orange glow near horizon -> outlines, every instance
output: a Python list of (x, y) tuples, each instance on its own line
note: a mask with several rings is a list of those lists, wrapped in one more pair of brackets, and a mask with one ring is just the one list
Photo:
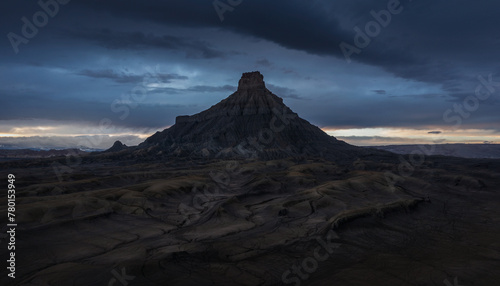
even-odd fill
[(415, 129), (393, 128), (365, 128), (361, 129), (339, 129), (335, 130), (327, 129), (322, 129), (328, 134), (354, 145), (390, 145), (413, 144), (446, 143), (456, 143), (477, 144), (486, 142), (491, 143), (500, 142), (500, 134), (494, 130), (480, 129), (465, 129), (450, 131), (444, 130), (439, 133), (432, 133), (440, 129)]
[[(338, 129), (324, 128), (323, 131), (330, 135), (354, 145), (366, 146), (373, 145), (427, 144), (434, 143), (458, 143), (475, 144), (487, 142), (490, 143), (500, 143), (500, 133), (494, 130), (484, 129), (466, 129), (450, 131), (442, 129), (440, 134), (435, 132), (441, 129), (437, 128), (433, 129), (384, 128), (362, 128)], [(136, 129), (124, 127), (109, 129), (107, 134), (103, 134), (99, 128), (79, 125), (68, 125), (56, 125), (38, 126), (16, 127), (11, 128), (6, 132), (0, 133), (0, 138), (5, 137), (66, 137), (89, 136), (108, 136), (112, 138), (116, 137), (133, 136), (143, 140), (152, 135), (157, 131), (160, 131), (171, 126), (158, 129)]]

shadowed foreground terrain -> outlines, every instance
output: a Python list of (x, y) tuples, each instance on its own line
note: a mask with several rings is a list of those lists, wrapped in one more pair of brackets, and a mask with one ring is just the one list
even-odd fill
[[(500, 182), (498, 161), (472, 160), (467, 161), (442, 157), (431, 157), (409, 177), (397, 177), (394, 187), (384, 174), (385, 170), (397, 173), (392, 157), (359, 159), (352, 164), (341, 166), (319, 159), (287, 159), (268, 161), (251, 160), (203, 161), (174, 160), (161, 163), (85, 163), (85, 156), (83, 163), (64, 176), (64, 182), (58, 181), (51, 167), (43, 167), (47, 160), (33, 161), (30, 169), (21, 168), (22, 162), (3, 163), (9, 172), (17, 175), (17, 285), (121, 285), (112, 273), (125, 271), (128, 285), (278, 285), (285, 282), (289, 285), (447, 285), (442, 282), (458, 277), (460, 285), (494, 285), (499, 277), (500, 253), (500, 212), (498, 208)], [(0, 250), (3, 258), (7, 256), (5, 239)], [(5, 213), (6, 199), (1, 198), (2, 213)], [(2, 274), (2, 285), (10, 281)]]

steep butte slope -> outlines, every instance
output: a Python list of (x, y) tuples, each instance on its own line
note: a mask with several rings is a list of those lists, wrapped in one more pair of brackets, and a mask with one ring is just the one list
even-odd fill
[(165, 154), (212, 157), (251, 157), (263, 159), (271, 159), (295, 156), (319, 156), (334, 159), (346, 159), (370, 152), (379, 152), (372, 150), (368, 151), (348, 144), (324, 133), (322, 130), (301, 118), (283, 103), (282, 99), (271, 92), (266, 88), (262, 75), (258, 72), (243, 73), (239, 83), (238, 90), (227, 98), (203, 112), (190, 116), (177, 116), (175, 125), (150, 137), (138, 147)]

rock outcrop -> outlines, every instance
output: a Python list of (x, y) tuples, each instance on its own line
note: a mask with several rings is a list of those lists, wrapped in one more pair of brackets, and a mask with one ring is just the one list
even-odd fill
[(128, 146), (127, 146), (120, 141), (115, 141), (112, 147), (104, 151), (105, 152), (118, 152), (124, 150), (128, 148)]
[(178, 116), (175, 125), (150, 137), (139, 145), (140, 150), (146, 148), (152, 152), (177, 156), (214, 157), (220, 158), (237, 157), (268, 159), (302, 156), (310, 156), (323, 157), (331, 159), (344, 159), (354, 157), (362, 153), (375, 152), (352, 146), (329, 135), (300, 117), (284, 104), (282, 99), (274, 94), (266, 88), (261, 72), (250, 72), (242, 74), (237, 91), (217, 104), (202, 112), (191, 116)]

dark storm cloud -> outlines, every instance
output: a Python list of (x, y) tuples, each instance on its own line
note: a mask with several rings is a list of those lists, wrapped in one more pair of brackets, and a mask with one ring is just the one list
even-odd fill
[[(122, 0), (100, 2), (92, 1), (84, 4), (93, 9), (103, 9), (118, 17), (131, 17), (159, 23), (179, 25), (190, 27), (213, 27), (225, 29), (275, 42), (285, 47), (320, 55), (331, 55), (341, 58), (345, 58), (338, 45), (343, 41), (352, 44), (355, 34), (354, 27), (358, 26), (364, 29), (366, 23), (373, 20), (370, 10), (378, 11), (386, 9), (388, 1), (316, 1), (310, 2), (294, 0), (285, 2), (261, 1), (244, 1), (231, 12), (225, 12), (225, 21), (221, 23), (210, 1), (168, 1), (162, 2)], [(393, 16), (388, 26), (382, 30), (359, 55), (353, 54), (354, 60), (380, 66), (400, 77), (441, 84), (461, 77), (458, 63), (453, 60), (453, 56), (463, 56), (465, 60), (476, 55), (481, 60), (492, 60), (497, 58), (496, 50), (499, 46), (500, 41), (490, 35), (495, 35), (498, 24), (495, 12), (499, 10), (500, 3), (496, 1), (473, 2), (465, 0), (451, 2), (442, 0), (424, 0), (412, 2), (401, 0), (402, 12)], [(119, 41), (115, 46), (132, 45), (127, 41)], [(145, 36), (140, 34), (132, 37), (143, 41)], [(477, 50), (482, 50), (483, 54), (477, 55)], [(261, 64), (268, 64), (262, 60)]]
[[(317, 1), (309, 2), (296, 0), (284, 2), (258, 0), (244, 1), (231, 12), (225, 12), (225, 21), (221, 23), (211, 1), (150, 1), (113, 0), (109, 1), (74, 1), (70, 4), (76, 9), (81, 9), (90, 16), (97, 11), (108, 13), (118, 18), (132, 19), (163, 24), (190, 27), (215, 27), (272, 41), (286, 47), (320, 55), (331, 55), (341, 58), (345, 58), (338, 45), (343, 41), (352, 44), (355, 34), (353, 27), (358, 26), (364, 29), (365, 24), (373, 19), (370, 10), (379, 11), (386, 8), (388, 1)], [(401, 0), (402, 12), (392, 16), (392, 20), (359, 55), (353, 55), (353, 59), (383, 67), (401, 77), (440, 83), (457, 77), (456, 65), (449, 56), (458, 55), (472, 56), (471, 51), (478, 51), (479, 42), (484, 53), (477, 56), (483, 59), (496, 55), (495, 51), (499, 46), (499, 40), (490, 36), (496, 34), (497, 20), (494, 11), (499, 11), (500, 5), (497, 1), (472, 2), (465, 0), (459, 0), (452, 2), (441, 0), (423, 0), (410, 2)], [(191, 56), (210, 58), (223, 56), (223, 52), (213, 49), (206, 42), (166, 35), (155, 35), (142, 32), (119, 32), (106, 29), (96, 31), (80, 30), (70, 31), (70, 35), (92, 41), (111, 49), (138, 49), (149, 47), (192, 51)], [(425, 21), (421, 20), (425, 14)]]
[[(494, 14), (500, 7), (499, 1), (487, 1), (473, 2), (465, 0), (451, 1), (437, 1), (423, 0), (414, 2), (400, 1), (405, 8), (400, 14), (392, 16), (392, 20), (359, 56), (357, 60), (382, 67), (400, 77), (426, 82), (441, 84), (445, 90), (450, 92), (465, 91), (475, 84), (474, 78), (480, 73), (490, 73), (495, 66), (491, 61), (498, 59), (498, 55), (495, 51), (500, 47), (499, 41), (491, 36), (497, 34), (498, 19)], [(361, 27), (370, 20), (371, 16), (366, 6), (370, 6), (376, 11), (383, 7), (372, 1), (339, 1), (347, 15), (356, 15), (360, 18), (353, 22)]]
[(443, 132), (439, 131), (429, 131), (428, 134), (440, 134)]
[(174, 36), (170, 35), (162, 35), (158, 36), (151, 33), (147, 34), (139, 31), (133, 32), (127, 32), (115, 31), (108, 29), (102, 29), (100, 30), (69, 30), (65, 32), (66, 36), (82, 39), (88, 41), (94, 42), (99, 45), (109, 49), (141, 50), (151, 48), (156, 48), (168, 50), (173, 50), (183, 52), (190, 58), (207, 58), (205, 59), (225, 57), (225, 53), (212, 48), (209, 43), (200, 40)]
[(338, 38), (347, 38), (349, 34), (340, 29), (338, 22), (322, 9), (323, 3), (318, 2), (312, 3), (296, 0), (284, 2), (256, 0), (252, 1), (245, 1), (232, 12), (226, 12), (225, 21), (221, 23), (211, 1), (143, 1), (139, 2), (130, 0), (116, 1), (93, 1), (85, 2), (84, 5), (94, 10), (104, 10), (116, 16), (129, 18), (140, 19), (166, 24), (182, 25), (188, 27), (211, 27), (222, 28), (276, 42), (286, 47), (308, 51), (320, 54), (331, 54), (337, 47)]
[(384, 95), (386, 94), (386, 91), (384, 90), (372, 90), (374, 93)]
[[(108, 79), (118, 83), (139, 83), (143, 81), (147, 74), (142, 75), (138, 75), (128, 74), (124, 72), (116, 72), (112, 69), (96, 70), (90, 70), (86, 69), (81, 71), (76, 73), (76, 74), (88, 77), (95, 78), (99, 78)], [(156, 74), (153, 76), (163, 83), (169, 83), (173, 80), (185, 80), (189, 77), (176, 74)]]
[[(90, 16), (97, 11), (108, 13), (118, 18), (133, 19), (149, 22), (195, 28), (213, 27), (272, 41), (288, 48), (300, 50), (319, 55), (330, 55), (343, 59), (344, 55), (338, 46), (342, 42), (352, 44), (356, 33), (352, 28), (359, 26), (363, 31), (366, 23), (374, 20), (370, 12), (386, 9), (388, 1), (316, 1), (310, 2), (295, 0), (286, 3), (260, 0), (244, 1), (231, 12), (225, 12), (225, 22), (220, 21), (211, 1), (150, 1), (113, 0), (109, 1), (72, 1), (75, 8), (81, 9)], [(412, 2), (401, 0), (402, 13), (392, 15), (392, 19), (359, 55), (352, 54), (353, 60), (379, 66), (400, 77), (435, 83), (444, 84), (467, 76), (459, 68), (461, 64), (454, 59), (459, 56), (465, 61), (474, 56), (481, 61), (492, 61), (498, 58), (496, 51), (500, 44), (500, 40), (490, 35), (496, 35), (497, 19), (494, 11), (499, 11), (500, 5), (497, 1), (472, 2), (465, 0), (459, 0), (452, 2), (441, 0), (424, 0)], [(184, 51), (190, 57), (212, 58), (223, 57), (225, 53), (217, 50), (204, 41), (168, 35), (157, 35), (140, 31), (132, 32), (120, 32), (107, 29), (97, 30), (79, 30), (68, 31), (69, 35), (91, 41), (110, 49), (140, 49), (151, 47)], [(266, 60), (262, 60), (258, 63), (265, 66), (270, 63)], [(451, 91), (458, 91), (456, 87)]]

